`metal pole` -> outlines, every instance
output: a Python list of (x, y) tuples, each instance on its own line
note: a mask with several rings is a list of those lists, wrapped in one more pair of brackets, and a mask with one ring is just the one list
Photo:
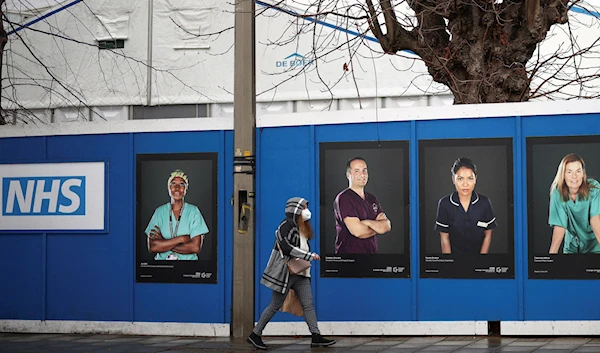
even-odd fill
[(147, 65), (147, 93), (146, 91), (147, 98), (146, 105), (151, 107), (152, 103), (152, 76), (153, 54), (153, 0), (148, 0), (148, 31)]
[(255, 80), (255, 0), (236, 0), (235, 11), (234, 115), (234, 193), (233, 262), (232, 329), (232, 337), (237, 338), (243, 338), (249, 335), (254, 325), (254, 230), (255, 138), (256, 117)]

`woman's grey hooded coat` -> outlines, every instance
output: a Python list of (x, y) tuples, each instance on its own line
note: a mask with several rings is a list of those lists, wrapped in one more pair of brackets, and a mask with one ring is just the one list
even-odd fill
[[(317, 254), (309, 251), (300, 250), (300, 236), (296, 220), (301, 213), (302, 209), (306, 207), (308, 202), (305, 198), (295, 197), (287, 200), (285, 211), (286, 217), (280, 224), (275, 233), (275, 242), (267, 265), (263, 273), (260, 283), (273, 290), (284, 294), (288, 291), (289, 276), (290, 276), (286, 261), (291, 257), (295, 257), (310, 261), (312, 261)], [(285, 261), (282, 257), (277, 245), (278, 243), (285, 257)]]

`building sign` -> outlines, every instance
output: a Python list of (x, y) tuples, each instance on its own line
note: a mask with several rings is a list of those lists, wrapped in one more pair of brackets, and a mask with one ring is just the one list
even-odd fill
[(315, 60), (309, 59), (297, 53), (293, 53), (281, 60), (276, 61), (276, 67), (288, 68), (303, 67), (311, 64)]
[(26, 164), (8, 164), (0, 165), (1, 192), (2, 208), (0, 214), (0, 230), (105, 230), (105, 162), (84, 162), (82, 163), (48, 163)]

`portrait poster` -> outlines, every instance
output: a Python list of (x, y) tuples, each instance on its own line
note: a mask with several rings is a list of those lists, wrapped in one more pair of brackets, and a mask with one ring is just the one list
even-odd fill
[[(359, 142), (319, 143), (320, 224), (321, 277), (363, 277), (386, 278), (405, 278), (410, 276), (409, 195), (409, 141), (383, 141), (379, 142)], [(363, 158), (351, 164), (356, 168), (356, 178), (347, 169), (348, 161), (356, 157)], [(362, 227), (366, 233), (359, 234), (355, 227)], [(347, 224), (350, 220), (355, 223), (349, 228)], [(377, 230), (370, 229), (366, 223)], [(356, 235), (351, 234), (350, 229), (354, 231)]]
[[(532, 279), (600, 279), (600, 247), (591, 224), (594, 217), (598, 215), (600, 205), (599, 190), (595, 182), (600, 180), (600, 136), (570, 136), (566, 137), (530, 137), (526, 138), (527, 160), (527, 182), (528, 268), (528, 277)], [(583, 171), (592, 185), (587, 199), (565, 200), (558, 196), (558, 191), (551, 196), (551, 187), (556, 176), (563, 158), (573, 153), (583, 159)], [(563, 221), (567, 223), (561, 223), (565, 231), (562, 239), (557, 237), (556, 249), (552, 249), (554, 225)], [(570, 171), (569, 165), (565, 164), (563, 181), (570, 176), (583, 180), (583, 174), (579, 177)], [(561, 211), (566, 217), (562, 220), (555, 218)]]
[(178, 153), (176, 154), (137, 154), (136, 159), (136, 281), (154, 283), (198, 283), (217, 284), (217, 241), (218, 237), (217, 220), (217, 153)]
[[(491, 138), (489, 139), (461, 139), (423, 140), (419, 141), (419, 199), (420, 221), (420, 277), (425, 278), (464, 278), (468, 279), (489, 278), (514, 278), (513, 165), (512, 138)], [(467, 168), (454, 176), (452, 171), (455, 161), (460, 158), (468, 158), (476, 170), (476, 175), (472, 177), (472, 168)], [(464, 183), (470, 178), (472, 185)], [(445, 242), (446, 250), (443, 249), (442, 238)]]

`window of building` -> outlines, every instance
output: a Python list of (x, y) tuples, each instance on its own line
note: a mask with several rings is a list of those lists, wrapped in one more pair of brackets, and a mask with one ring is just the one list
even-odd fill
[(125, 40), (123, 39), (118, 39), (114, 40), (100, 40), (98, 41), (98, 45), (99, 49), (113, 49), (124, 48), (124, 44)]
[(186, 105), (173, 105), (151, 106), (133, 106), (133, 119), (151, 119), (174, 118), (186, 118), (207, 117), (208, 115), (207, 104), (188, 104)]

